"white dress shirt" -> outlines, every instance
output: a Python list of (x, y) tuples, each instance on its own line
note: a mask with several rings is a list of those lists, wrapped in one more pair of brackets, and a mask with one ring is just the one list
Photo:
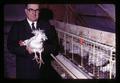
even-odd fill
[(31, 22), (33, 21), (30, 21), (27, 17), (27, 20), (32, 30), (32, 24), (33, 22), (36, 29), (37, 26), (37, 21)]

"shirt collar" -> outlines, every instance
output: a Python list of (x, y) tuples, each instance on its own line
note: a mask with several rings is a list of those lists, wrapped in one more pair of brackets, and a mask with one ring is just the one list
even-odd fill
[[(28, 24), (29, 22), (30, 27), (32, 27), (32, 24), (33, 22), (31, 21), (27, 18)], [(37, 21), (34, 21), (34, 23), (35, 28), (36, 28), (37, 24)]]

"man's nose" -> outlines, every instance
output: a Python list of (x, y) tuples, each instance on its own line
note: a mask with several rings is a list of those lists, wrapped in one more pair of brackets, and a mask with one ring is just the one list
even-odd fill
[(33, 12), (32, 13), (32, 14), (37, 15), (37, 12), (35, 11)]
[(31, 13), (35, 14), (37, 12), (35, 10)]

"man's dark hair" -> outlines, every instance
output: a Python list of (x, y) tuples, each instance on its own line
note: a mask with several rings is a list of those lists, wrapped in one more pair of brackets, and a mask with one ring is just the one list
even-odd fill
[(39, 4), (37, 3), (26, 3), (25, 6), (26, 9), (28, 6), (28, 4)]
[(25, 4), (25, 8), (27, 8), (28, 4)]

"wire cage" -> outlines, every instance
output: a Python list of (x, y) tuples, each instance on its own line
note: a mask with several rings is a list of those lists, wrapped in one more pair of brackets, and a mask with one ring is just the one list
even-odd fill
[(63, 55), (67, 58), (73, 63), (76, 65), (86, 73), (90, 76), (95, 79), (114, 79), (116, 76), (116, 63), (115, 52), (115, 48), (111, 46), (107, 45), (103, 43), (97, 42), (91, 39), (79, 36), (76, 35), (65, 31), (60, 29), (56, 29), (58, 32), (59, 39), (61, 43), (64, 48), (64, 52)]

